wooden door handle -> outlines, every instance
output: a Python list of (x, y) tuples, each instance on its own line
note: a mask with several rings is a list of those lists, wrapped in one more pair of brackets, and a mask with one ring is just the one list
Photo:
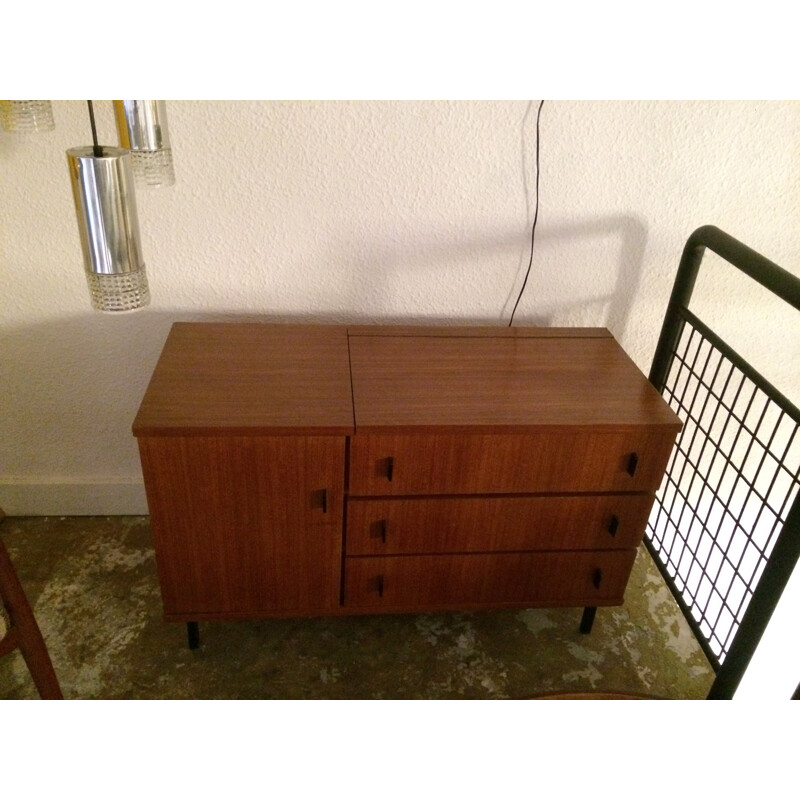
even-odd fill
[(639, 459), (637, 452), (632, 452), (629, 457), (626, 470), (631, 477), (634, 476), (637, 468)]
[(612, 515), (608, 525), (607, 529), (609, 533), (612, 537), (615, 537), (618, 530), (619, 524), (619, 519), (616, 515)]

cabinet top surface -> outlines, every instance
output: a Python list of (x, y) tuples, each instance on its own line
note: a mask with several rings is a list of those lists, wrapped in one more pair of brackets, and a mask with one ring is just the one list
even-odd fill
[(681, 426), (677, 417), (611, 335), (599, 336), (595, 330), (572, 329), (568, 335), (473, 337), (444, 337), (392, 335), (350, 337), (350, 347), (356, 429), (373, 432), (420, 428), (522, 429), (540, 426)]
[(133, 425), (133, 434), (243, 432), (349, 434), (354, 429), (346, 328), (339, 326), (311, 326), (226, 323), (175, 323), (171, 329)]
[(242, 323), (174, 323), (133, 424), (134, 435), (239, 433), (348, 435), (356, 431), (389, 432), (420, 430), (519, 430), (540, 426), (680, 426), (679, 420), (606, 329), (397, 326), (330, 326)]

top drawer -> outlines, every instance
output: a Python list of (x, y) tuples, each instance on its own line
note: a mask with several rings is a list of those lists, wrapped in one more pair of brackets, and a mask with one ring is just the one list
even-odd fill
[(560, 430), (515, 434), (357, 434), (351, 438), (349, 477), (349, 492), (354, 496), (517, 493), (655, 491), (661, 482), (676, 435), (676, 430), (655, 428), (605, 432)]

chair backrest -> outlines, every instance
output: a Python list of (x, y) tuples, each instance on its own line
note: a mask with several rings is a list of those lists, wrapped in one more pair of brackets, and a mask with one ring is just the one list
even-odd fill
[(800, 311), (800, 280), (719, 229), (708, 225), (693, 232), (685, 245), (649, 377), (684, 422), (648, 524), (644, 541), (716, 672), (709, 699), (732, 698), (800, 555), (800, 410), (688, 307), (705, 251), (710, 250)]

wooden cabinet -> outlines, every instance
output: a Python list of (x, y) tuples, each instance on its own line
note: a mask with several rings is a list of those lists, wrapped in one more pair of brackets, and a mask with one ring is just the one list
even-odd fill
[(604, 329), (471, 328), (177, 323), (172, 329), (133, 426), (140, 450), (166, 619), (175, 620), (565, 605), (592, 607), (621, 603), (635, 553), (681, 422)]

